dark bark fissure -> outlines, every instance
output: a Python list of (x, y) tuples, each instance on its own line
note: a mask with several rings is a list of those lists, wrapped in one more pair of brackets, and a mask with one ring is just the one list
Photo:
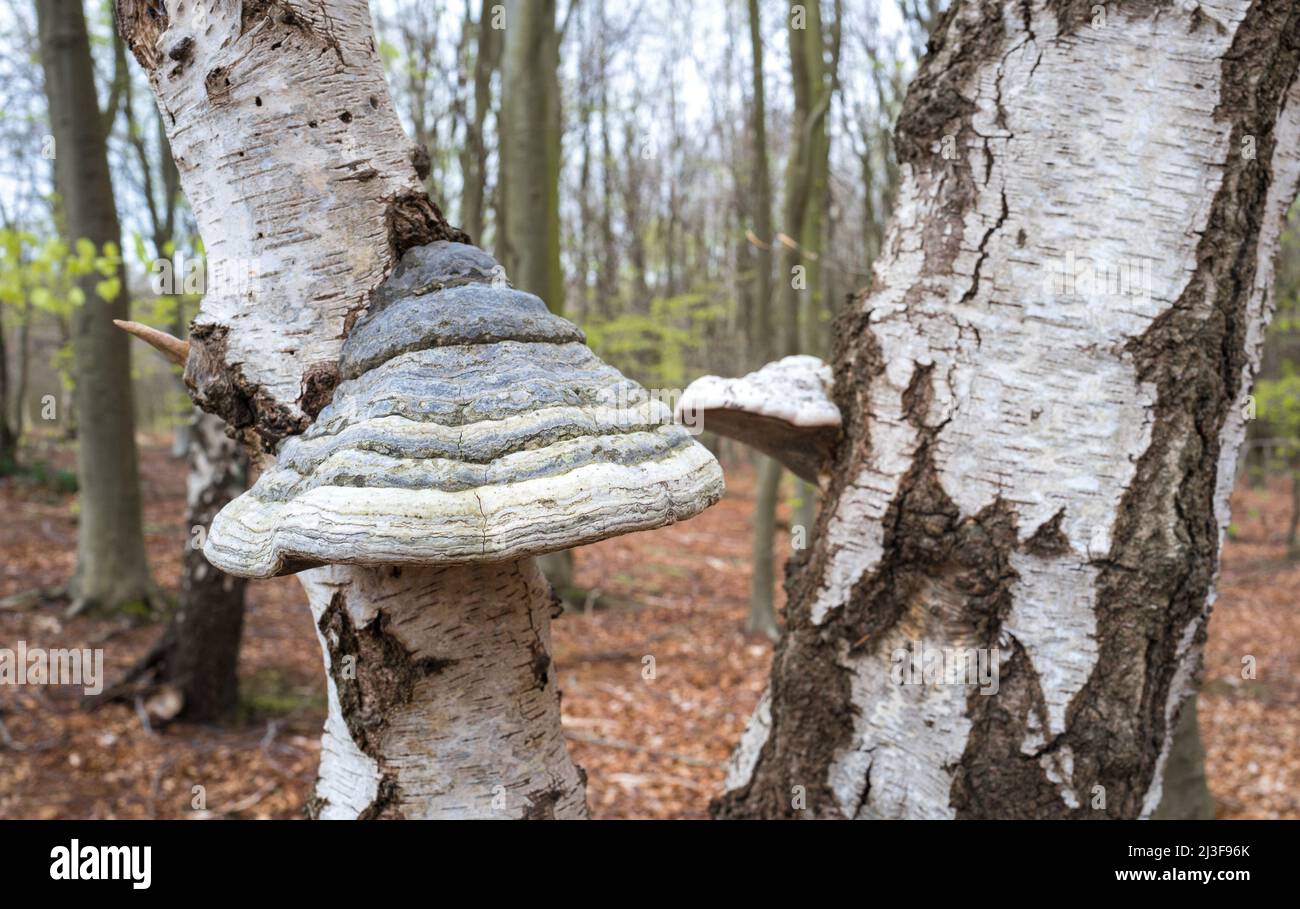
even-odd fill
[(347, 613), (344, 593), (338, 592), (322, 616), (318, 627), (328, 643), (331, 662), (330, 672), (337, 688), (342, 709), (351, 737), (363, 752), (378, 760), (377, 737), (382, 735), (387, 719), (396, 708), (410, 702), (415, 684), (421, 679), (449, 667), (450, 661), (433, 658), (414, 660), (406, 649), (387, 629), (388, 618), (382, 613), (372, 623), (357, 628)]
[(116, 28), (146, 72), (153, 72), (161, 62), (162, 56), (157, 46), (158, 39), (169, 26), (169, 17), (163, 0), (116, 0), (113, 6)]
[(1067, 554), (1070, 550), (1069, 540), (1062, 530), (1063, 521), (1066, 516), (1066, 510), (1062, 508), (1050, 519), (1039, 527), (1024, 543), (1022, 547), (1023, 551), (1042, 558), (1049, 558)]
[[(965, 215), (973, 208), (981, 187), (963, 153), (946, 161), (941, 152), (945, 145), (961, 149), (987, 143), (987, 139), (975, 131), (971, 121), (977, 109), (968, 89), (982, 67), (997, 56), (1007, 40), (1000, 3), (978, 0), (982, 15), (973, 23), (958, 15), (968, 3), (954, 2), (937, 26), (928, 45), (926, 61), (910, 85), (897, 121), (895, 144), (899, 164), (909, 164), (943, 189), (943, 209), (927, 223), (924, 236), (925, 274), (949, 279), (952, 264), (962, 252)], [(1004, 198), (1002, 216), (983, 237), (980, 252), (1007, 216)]]
[(466, 233), (448, 224), (441, 210), (425, 192), (409, 191), (399, 194), (389, 201), (386, 213), (386, 221), (390, 248), (392, 252), (392, 261), (395, 266), (407, 250), (442, 240), (458, 243), (471, 244), (471, 239)]
[[(446, 669), (453, 661), (434, 658), (414, 659), (402, 644), (387, 630), (388, 618), (381, 612), (373, 622), (361, 627), (355, 625), (347, 611), (345, 596), (341, 591), (335, 594), (317, 625), (329, 651), (329, 671), (337, 690), (341, 711), (352, 739), (359, 749), (376, 761), (380, 768), (381, 778), (375, 799), (360, 815), (361, 819), (399, 818), (400, 789), (395, 778), (385, 771), (383, 751), (379, 744), (388, 720), (397, 709), (410, 702), (418, 681)], [(321, 805), (308, 804), (309, 815), (319, 816)]]
[(313, 421), (331, 401), (340, 379), (338, 364), (333, 362), (315, 363), (307, 369), (302, 380), (302, 390), (297, 403), (301, 410)]
[(311, 417), (293, 415), (288, 408), (278, 405), (264, 388), (247, 380), (239, 366), (232, 367), (227, 360), (227, 326), (192, 322), (190, 326), (190, 354), (185, 367), (184, 380), (194, 402), (202, 409), (224, 419), (232, 435), (254, 448), (273, 454), (283, 438), (302, 432), (312, 421)]

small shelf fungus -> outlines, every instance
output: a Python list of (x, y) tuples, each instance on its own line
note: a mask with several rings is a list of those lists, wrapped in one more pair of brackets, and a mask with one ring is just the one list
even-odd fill
[(343, 345), (336, 396), (306, 432), (283, 443), (274, 467), (215, 518), (204, 549), (211, 563), (232, 574), (261, 578), (324, 564), (385, 565), (446, 565), (530, 557), (687, 519), (718, 501), (723, 491), (722, 470), (709, 452), (673, 421), (668, 408), (592, 354), (577, 326), (548, 312), (540, 298), (504, 286), (492, 257), (472, 247), (442, 242), (409, 251)]
[(677, 404), (678, 415), (690, 415), (701, 427), (745, 443), (781, 462), (800, 478), (813, 483), (819, 482), (833, 457), (840, 435), (843, 417), (832, 399), (833, 377), (831, 367), (812, 356), (792, 356), (767, 364), (757, 371), (741, 378), (701, 377), (688, 387)]

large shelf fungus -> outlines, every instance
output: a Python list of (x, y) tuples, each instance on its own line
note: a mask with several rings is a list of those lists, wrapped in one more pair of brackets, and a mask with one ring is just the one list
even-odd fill
[(579, 817), (586, 813), (581, 777), (564, 750), (548, 642), (552, 598), (531, 557), (689, 518), (716, 502), (724, 492), (721, 467), (657, 399), (595, 357), (577, 326), (548, 312), (540, 299), (507, 287), (494, 260), (474, 247), (441, 242), (408, 251), (344, 343), (334, 397), (307, 431), (282, 443), (274, 465), (214, 519), (203, 550), (213, 564), (232, 574), (260, 578), (330, 566), (303, 576), (328, 660), (330, 704), (316, 807), (320, 817), (425, 816)]
[(652, 529), (695, 515), (721, 498), (722, 471), (708, 451), (677, 425), (667, 407), (592, 354), (577, 326), (548, 312), (541, 299), (491, 282), (490, 257), (469, 247), (443, 243), (409, 252), (392, 282), (406, 287), (414, 270), (425, 279), (410, 286), (427, 292), (390, 299), (381, 291), (376, 307), (356, 325), (343, 348), (336, 396), (304, 434), (284, 442), (274, 467), (215, 519), (204, 550), (211, 562), (230, 574), (268, 578), (318, 564), (442, 565), (521, 558), (582, 545), (623, 533)]

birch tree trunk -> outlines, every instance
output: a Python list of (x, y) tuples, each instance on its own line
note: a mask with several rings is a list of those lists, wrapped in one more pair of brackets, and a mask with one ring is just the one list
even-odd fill
[[(192, 540), (184, 552), (180, 609), (174, 621), (176, 640), (166, 660), (165, 680), (176, 686), (182, 695), (182, 716), (196, 720), (211, 720), (223, 717), (236, 707), (238, 699), (237, 667), (243, 623), (246, 580), (227, 575), (210, 565)], [(208, 527), (218, 511), (247, 487), (247, 464), (238, 445), (226, 436), (221, 421), (213, 415), (198, 413), (188, 431), (187, 528)]]
[(329, 703), (317, 790), (308, 812), (321, 819), (442, 818), (586, 819), (585, 775), (569, 761), (561, 727), (556, 675), (550, 655), (550, 619), (559, 607), (534, 560), (426, 570), (324, 568), (302, 574), (326, 659)]
[[(1091, 2), (959, 0), (941, 21), (898, 123), (901, 195), (871, 287), (839, 324), (835, 384), (846, 428), (814, 546), (791, 580), (787, 632), (774, 661), (770, 687), (736, 754), (718, 816), (920, 817), (1137, 817), (1155, 812), (1178, 712), (1198, 674), (1248, 392), (1272, 307), (1273, 260), (1284, 213), (1295, 196), (1300, 168), (1300, 6), (1293, 2), (1124, 3), (1097, 10)], [(952, 669), (953, 658), (984, 659), (985, 685), (971, 675), (913, 672), (916, 653), (923, 668)]]
[[(425, 194), (416, 173), (414, 145), (404, 136), (385, 84), (365, 0), (176, 0), (160, 18), (156, 2), (116, 0), (118, 27), (148, 74), (168, 129), (168, 138), (208, 253), (208, 290), (192, 328), (186, 381), (197, 403), (271, 454), (283, 438), (306, 428), (334, 394), (341, 345), (375, 289), (407, 249), (442, 239), (468, 242)], [(530, 561), (479, 569), (390, 572), (332, 566), (302, 573), (324, 645), (331, 695), (314, 816), (326, 817), (578, 817), (586, 813), (583, 777), (567, 756), (559, 726), (559, 695), (550, 665), (547, 624), (552, 599)], [(470, 704), (491, 707), (478, 726), (470, 724)], [(239, 275), (242, 280), (213, 284), (213, 269)], [(507, 665), (506, 644), (527, 645)]]
[[(122, 266), (117, 273), (119, 292), (113, 301), (102, 300), (96, 292), (98, 273), (79, 281), (85, 300), (72, 314), (79, 495), (77, 567), (68, 587), (73, 611), (148, 606), (156, 597), (146, 561), (142, 526), (128, 338), (114, 327), (111, 320), (128, 318), (127, 272)], [(55, 186), (62, 200), (63, 232), (70, 243), (85, 238), (102, 252), (107, 244), (122, 247), (87, 30), (81, 0), (41, 0), (37, 5), (41, 55), (55, 147)]]

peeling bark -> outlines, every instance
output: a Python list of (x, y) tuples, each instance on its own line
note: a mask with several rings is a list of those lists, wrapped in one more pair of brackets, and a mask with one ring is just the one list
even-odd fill
[[(787, 622), (761, 718), (756, 716), (715, 814), (726, 816), (912, 817), (1137, 817), (1155, 812), (1178, 711), (1198, 673), (1244, 409), (1272, 305), (1273, 262), (1282, 221), (1300, 180), (1300, 5), (1275, 2), (1112, 4), (1099, 22), (1075, 3), (963, 0), (939, 24), (899, 121), (900, 198), (870, 291), (840, 321), (835, 386), (847, 428), (810, 557), (793, 568)], [(999, 673), (996, 694), (963, 684), (899, 684), (897, 654), (914, 644), (990, 655)], [(1091, 286), (1081, 284), (1080, 261), (1093, 267)]]

